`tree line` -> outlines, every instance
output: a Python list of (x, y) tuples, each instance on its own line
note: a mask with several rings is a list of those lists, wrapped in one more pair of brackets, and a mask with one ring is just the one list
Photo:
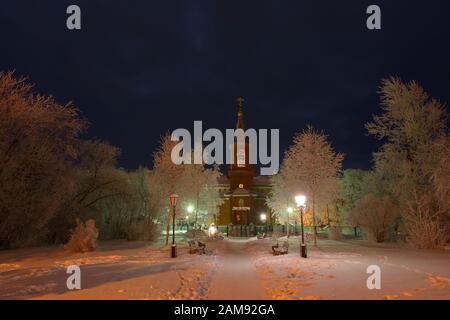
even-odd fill
[(53, 97), (34, 93), (32, 86), (25, 77), (18, 78), (11, 72), (1, 72), (0, 77), (0, 248), (10, 248), (41, 244), (67, 243), (70, 239), (83, 238), (87, 230), (94, 230), (89, 233), (104, 239), (154, 240), (160, 233), (159, 226), (164, 225), (168, 228), (171, 220), (168, 196), (172, 191), (179, 194), (179, 216), (185, 218), (183, 213), (188, 203), (194, 205), (193, 222), (198, 225), (205, 223), (215, 213), (221, 200), (216, 187), (216, 180), (219, 174), (218, 168), (201, 165), (176, 166), (169, 160), (172, 143), (168, 135), (162, 136), (160, 147), (154, 154), (154, 168), (141, 167), (133, 171), (128, 171), (118, 166), (119, 149), (107, 142), (96, 139), (82, 139), (88, 127), (88, 122), (80, 116), (79, 110), (71, 104), (60, 105)]
[[(34, 93), (33, 87), (26, 78), (16, 78), (12, 72), (2, 72), (0, 76), (0, 248), (10, 248), (40, 244), (67, 243), (77, 232), (82, 239), (86, 230), (102, 239), (154, 240), (165, 230), (167, 244), (171, 218), (168, 196), (172, 191), (178, 194), (178, 219), (186, 219), (186, 206), (194, 208), (188, 220), (195, 226), (208, 223), (215, 217), (222, 202), (217, 186), (217, 179), (220, 175), (219, 168), (202, 164), (176, 165), (170, 160), (174, 144), (167, 133), (161, 138), (160, 145), (153, 155), (153, 168), (141, 167), (131, 172), (118, 166), (119, 149), (104, 140), (82, 138), (88, 127), (88, 123), (73, 104), (59, 104), (53, 97)], [(417, 247), (434, 248), (447, 243), (450, 235), (450, 143), (448, 129), (448, 115), (443, 104), (430, 96), (416, 82), (404, 83), (399, 78), (389, 78), (382, 81), (380, 89), (380, 112), (366, 126), (368, 134), (382, 141), (382, 145), (373, 155), (373, 166), (372, 170), (342, 169), (344, 155), (335, 151), (325, 133), (310, 126), (295, 135), (292, 144), (286, 152), (279, 173), (272, 177), (273, 188), (267, 202), (280, 223), (287, 223), (288, 207), (295, 208), (294, 196), (300, 192), (308, 197), (305, 218), (306, 224), (312, 227), (315, 242), (319, 227), (328, 227), (334, 236), (339, 236), (341, 227), (347, 225), (362, 227), (377, 243), (387, 240), (405, 240)], [(292, 220), (299, 217), (291, 213)]]
[(303, 193), (309, 197), (305, 216), (308, 225), (312, 226), (315, 242), (317, 237), (317, 226), (325, 226), (339, 232), (333, 234), (340, 236), (340, 227), (347, 225), (362, 227), (376, 243), (387, 240), (405, 241), (418, 248), (437, 248), (447, 243), (450, 238), (450, 144), (448, 128), (448, 115), (443, 104), (435, 98), (431, 98), (417, 82), (403, 83), (399, 78), (391, 77), (382, 81), (380, 88), (380, 114), (373, 116), (373, 120), (365, 125), (368, 134), (382, 141), (382, 145), (373, 155), (373, 168), (367, 171), (352, 169), (342, 170), (343, 155), (334, 151), (327, 137), (323, 132), (310, 127), (296, 134), (290, 147), (286, 152), (279, 175), (273, 177), (273, 190), (267, 202), (282, 223), (287, 222), (288, 208), (295, 207), (293, 196), (298, 193)]

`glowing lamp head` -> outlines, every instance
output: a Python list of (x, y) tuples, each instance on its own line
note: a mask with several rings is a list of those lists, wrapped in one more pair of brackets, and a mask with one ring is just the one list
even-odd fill
[(178, 195), (175, 193), (171, 193), (170, 196), (170, 205), (173, 207), (175, 207), (177, 202)]
[(298, 207), (305, 207), (306, 200), (306, 196), (302, 195), (298, 195), (295, 197), (295, 201)]
[(194, 207), (192, 205), (188, 205), (187, 210), (188, 213), (192, 213), (194, 211)]
[(267, 220), (267, 215), (265, 213), (261, 213), (260, 216), (261, 221), (264, 222)]
[(213, 224), (211, 224), (208, 229), (208, 232), (209, 236), (214, 236), (217, 232), (217, 227)]
[(287, 210), (288, 213), (292, 213), (293, 212), (293, 208), (292, 207), (288, 207)]

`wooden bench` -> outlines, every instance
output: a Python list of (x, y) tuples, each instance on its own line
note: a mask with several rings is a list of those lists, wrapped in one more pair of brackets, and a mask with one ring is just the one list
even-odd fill
[(266, 238), (266, 234), (264, 233), (258, 233), (256, 237), (258, 238), (256, 239), (262, 239)]
[(195, 253), (201, 254), (205, 254), (206, 252), (206, 244), (196, 240), (190, 240), (188, 241), (189, 247), (189, 253), (192, 254), (197, 254)]
[(279, 255), (288, 254), (288, 249), (289, 245), (288, 241), (284, 241), (281, 247), (277, 241), (277, 244), (273, 246), (272, 247), (272, 251), (273, 255)]

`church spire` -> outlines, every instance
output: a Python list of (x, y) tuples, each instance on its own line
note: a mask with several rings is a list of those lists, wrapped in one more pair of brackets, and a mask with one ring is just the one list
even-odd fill
[(243, 109), (243, 105), (244, 99), (241, 97), (240, 96), (237, 100), (239, 109), (238, 111), (237, 128), (237, 129), (241, 129), (245, 130), (244, 122), (243, 118), (244, 116)]

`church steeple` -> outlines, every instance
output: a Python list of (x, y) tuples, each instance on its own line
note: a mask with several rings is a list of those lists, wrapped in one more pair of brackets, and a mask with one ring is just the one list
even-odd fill
[(244, 122), (243, 118), (244, 116), (243, 109), (243, 105), (244, 99), (241, 97), (240, 96), (237, 100), (239, 109), (238, 112), (238, 116), (236, 128), (239, 129), (245, 130)]

